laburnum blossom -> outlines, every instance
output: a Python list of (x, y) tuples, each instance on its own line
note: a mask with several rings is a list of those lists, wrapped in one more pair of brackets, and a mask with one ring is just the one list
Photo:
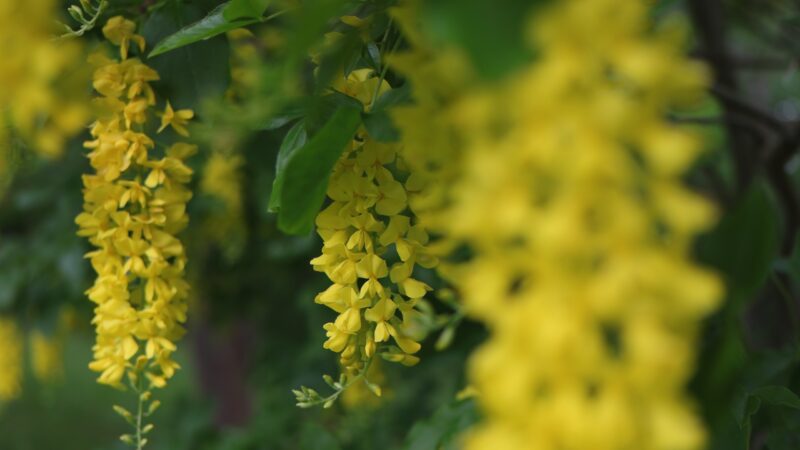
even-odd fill
[[(417, 364), (420, 345), (411, 332), (418, 303), (432, 288), (415, 278), (414, 269), (417, 265), (432, 269), (438, 262), (426, 249), (428, 235), (424, 228), (416, 223), (414, 213), (408, 208), (407, 193), (404, 184), (409, 175), (402, 170), (401, 147), (395, 144), (377, 142), (364, 130), (358, 132), (335, 166), (329, 182), (327, 194), (331, 201), (316, 218), (317, 231), (323, 240), (322, 254), (311, 261), (314, 269), (325, 273), (333, 284), (316, 297), (316, 302), (326, 306), (338, 313), (338, 318), (324, 326), (328, 338), (324, 347), (340, 354), (340, 361), (347, 375), (357, 374), (375, 354), (387, 360), (408, 365)], [(373, 76), (370, 70), (356, 70), (345, 79), (337, 81), (334, 85), (342, 92), (354, 96), (367, 106), (375, 92), (385, 92), (390, 87)]]
[(171, 126), (180, 136), (188, 137), (189, 133), (185, 125), (194, 117), (194, 112), (190, 109), (182, 109), (177, 111), (173, 110), (171, 103), (167, 102), (165, 110), (161, 117), (161, 125), (158, 130), (158, 132), (165, 130), (167, 126)]
[(113, 44), (120, 48), (120, 55), (123, 60), (127, 58), (131, 42), (136, 45), (140, 52), (144, 52), (145, 46), (145, 41), (142, 36), (135, 34), (136, 25), (133, 21), (128, 20), (121, 16), (115, 16), (108, 20), (102, 30), (105, 37)]
[(6, 401), (17, 397), (21, 393), (22, 370), (22, 356), (23, 346), (21, 334), (17, 325), (12, 318), (6, 317), (0, 317), (0, 401)]
[[(120, 387), (126, 374), (134, 386), (146, 379), (151, 387), (163, 387), (179, 366), (171, 357), (176, 349), (175, 343), (184, 333), (182, 324), (186, 321), (188, 286), (184, 278), (185, 254), (184, 246), (176, 236), (187, 224), (186, 203), (193, 195), (187, 186), (193, 171), (183, 162), (196, 151), (195, 145), (179, 142), (157, 151), (155, 143), (144, 131), (157, 101), (149, 82), (157, 80), (159, 74), (136, 58), (127, 59), (127, 51), (123, 50), (119, 61), (97, 54), (91, 60), (96, 66), (93, 85), (100, 96), (97, 100), (101, 114), (91, 127), (92, 139), (83, 144), (89, 149), (89, 161), (95, 173), (83, 176), (85, 209), (76, 219), (79, 235), (87, 237), (95, 249), (86, 255), (97, 274), (94, 284), (87, 292), (89, 299), (96, 304), (94, 320), (97, 336), (91, 369), (101, 373), (98, 382)], [(144, 43), (134, 32), (134, 23), (120, 17), (113, 17), (102, 30), (109, 40), (123, 49), (133, 41), (143, 50)]]
[[(671, 23), (654, 28), (646, 1), (563, 0), (538, 10), (529, 32), (538, 54), (535, 62), (513, 74), (501, 85), (474, 85), (457, 95), (451, 89), (463, 81), (434, 84), (453, 76), (428, 59), (429, 49), (414, 48), (421, 41), (411, 36), (411, 50), (395, 59), (405, 74), (416, 60), (415, 104), (402, 108), (395, 116), (406, 146), (406, 157), (412, 167), (430, 167), (448, 180), (437, 198), (426, 204), (431, 230), (470, 251), (463, 261), (447, 264), (445, 273), (461, 296), (466, 313), (487, 325), (490, 337), (471, 359), (469, 375), (485, 419), (464, 437), (468, 450), (571, 449), (699, 450), (705, 446), (705, 430), (686, 388), (694, 366), (696, 337), (701, 320), (715, 309), (721, 296), (720, 279), (690, 261), (691, 240), (715, 221), (715, 209), (683, 184), (682, 177), (702, 150), (698, 136), (666, 119), (667, 109), (685, 107), (702, 98), (708, 79), (705, 67), (684, 57), (680, 29)], [(377, 320), (387, 308), (383, 305), (370, 315)]]

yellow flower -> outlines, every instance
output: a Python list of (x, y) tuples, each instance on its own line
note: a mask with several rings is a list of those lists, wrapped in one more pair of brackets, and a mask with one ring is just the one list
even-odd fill
[(161, 125), (158, 130), (159, 133), (164, 130), (167, 126), (171, 126), (177, 133), (185, 137), (186, 137), (190, 134), (186, 128), (187, 122), (194, 117), (194, 112), (190, 109), (185, 109), (174, 111), (168, 100), (161, 121)]
[(136, 24), (132, 21), (128, 20), (121, 16), (115, 16), (108, 20), (102, 30), (105, 37), (113, 44), (120, 47), (120, 55), (123, 60), (127, 59), (129, 48), (131, 41), (136, 44), (140, 52), (144, 52), (145, 46), (145, 41), (142, 36), (135, 34)]
[(205, 227), (213, 241), (220, 245), (227, 258), (234, 259), (238, 257), (243, 248), (246, 236), (246, 228), (243, 215), (243, 198), (242, 185), (244, 181), (242, 166), (244, 162), (243, 158), (239, 155), (219, 150), (212, 152), (202, 171), (202, 178), (200, 184), (200, 191), (217, 199), (221, 203), (221, 207), (214, 210), (212, 215), (208, 217)]
[(372, 69), (358, 69), (353, 71), (345, 78), (337, 78), (331, 87), (335, 90), (355, 98), (364, 104), (365, 108), (368, 110), (372, 103), (372, 99), (377, 89), (378, 97), (390, 89), (389, 84), (384, 80), (379, 80)]
[(22, 365), (22, 341), (19, 330), (13, 319), (5, 317), (0, 317), (0, 350), (0, 383), (0, 401), (6, 401), (17, 397), (21, 391)]

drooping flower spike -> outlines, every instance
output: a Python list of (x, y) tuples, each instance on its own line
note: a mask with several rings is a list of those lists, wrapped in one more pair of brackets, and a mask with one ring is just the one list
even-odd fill
[[(143, 403), (150, 401), (150, 389), (163, 387), (179, 367), (172, 357), (186, 321), (188, 286), (184, 278), (186, 259), (184, 246), (176, 236), (187, 224), (186, 203), (193, 195), (186, 186), (193, 172), (183, 162), (197, 150), (194, 145), (178, 142), (157, 153), (153, 139), (144, 132), (157, 100), (149, 83), (159, 79), (156, 72), (136, 58), (127, 59), (127, 46), (133, 41), (142, 51), (145, 43), (135, 32), (134, 23), (115, 16), (103, 28), (106, 37), (121, 48), (121, 62), (100, 55), (92, 58), (98, 65), (94, 75), (94, 87), (100, 95), (97, 103), (105, 109), (90, 128), (93, 139), (85, 143), (94, 174), (84, 175), (84, 211), (76, 219), (80, 235), (87, 237), (95, 249), (87, 254), (97, 275), (94, 285), (87, 291), (89, 299), (96, 304), (94, 321), (97, 337), (91, 369), (101, 373), (98, 382), (119, 387), (126, 381), (139, 396), (139, 412)], [(182, 135), (189, 135), (184, 123), (193, 115), (190, 110), (173, 111), (168, 102), (165, 124), (170, 124)], [(137, 420), (136, 445), (141, 444), (141, 420)], [(127, 419), (125, 408), (114, 408)]]

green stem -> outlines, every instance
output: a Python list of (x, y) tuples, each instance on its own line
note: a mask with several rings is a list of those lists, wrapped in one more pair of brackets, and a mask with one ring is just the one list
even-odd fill
[(792, 295), (776, 273), (770, 273), (770, 278), (776, 287), (786, 307), (795, 337), (800, 329), (800, 321), (798, 321), (798, 315), (797, 308), (794, 302)]
[(363, 369), (354, 377), (350, 379), (347, 383), (343, 385), (333, 393), (327, 397), (321, 399), (315, 402), (310, 403), (311, 406), (314, 406), (327, 403), (327, 402), (335, 400), (346, 390), (357, 382), (363, 379), (367, 381), (366, 378), (367, 373), (372, 363), (374, 356), (372, 356), (365, 361), (365, 365)]
[(137, 384), (136, 391), (138, 398), (138, 403), (136, 421), (136, 450), (142, 450), (144, 447), (144, 443), (142, 437), (142, 424), (144, 404), (144, 399), (142, 393), (142, 378), (141, 373), (137, 378)]
[(387, 29), (382, 40), (384, 41), (384, 47), (381, 53), (381, 64), (382, 66), (379, 78), (374, 91), (372, 99), (369, 106), (369, 110), (371, 111), (378, 97), (382, 83), (388, 70), (388, 64), (384, 63), (385, 55), (394, 53), (399, 44), (402, 40), (402, 35), (398, 35), (391, 48), (388, 53), (385, 50), (386, 42), (385, 42), (388, 37), (389, 32), (392, 26), (391, 18), (387, 28)]
[(96, 26), (97, 21), (107, 8), (108, 4), (106, 0), (99, 1), (99, 3), (95, 12), (89, 20), (84, 23), (76, 30), (72, 30), (68, 32), (54, 38), (54, 40), (60, 40), (68, 38), (79, 37), (92, 29)]
[(272, 19), (279, 17), (284, 14), (290, 11), (291, 9), (292, 8), (288, 8), (280, 11), (278, 11), (268, 16), (260, 18), (260, 22), (266, 22)]

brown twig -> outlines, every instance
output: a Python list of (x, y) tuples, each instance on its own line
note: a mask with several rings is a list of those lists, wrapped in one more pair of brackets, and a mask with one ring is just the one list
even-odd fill
[[(737, 83), (734, 68), (728, 56), (725, 41), (725, 28), (722, 2), (718, 0), (689, 0), (688, 4), (690, 15), (702, 47), (701, 52), (713, 70), (715, 85), (731, 93), (737, 93)], [(730, 137), (730, 147), (735, 164), (736, 176), (736, 190), (739, 194), (745, 191), (755, 175), (756, 160), (757, 156), (750, 150), (749, 133), (736, 125), (731, 118), (730, 109), (726, 107), (723, 111), (727, 132)]]

